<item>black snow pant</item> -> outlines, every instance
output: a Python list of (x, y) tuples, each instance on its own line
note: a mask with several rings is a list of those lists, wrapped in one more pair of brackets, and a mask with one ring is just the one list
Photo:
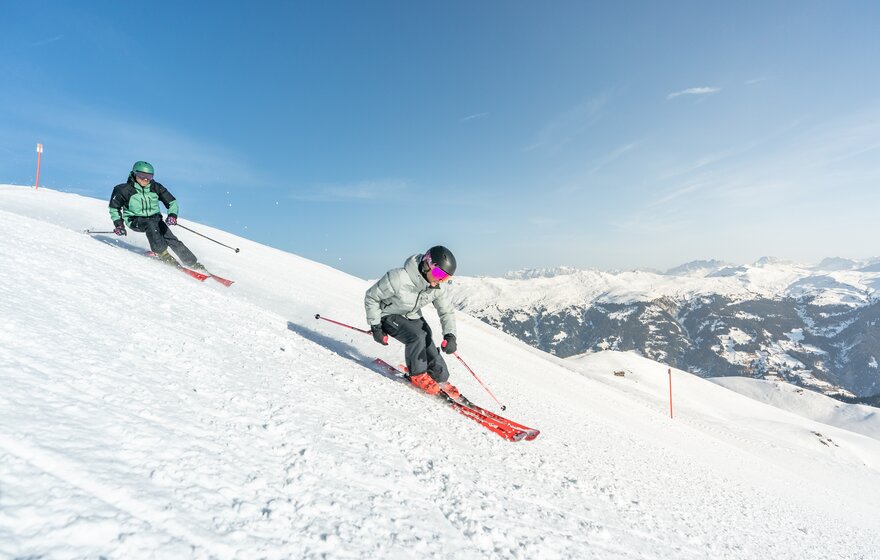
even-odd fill
[(389, 315), (382, 318), (381, 325), (384, 332), (405, 344), (405, 361), (410, 374), (415, 375), (427, 372), (438, 384), (447, 381), (449, 377), (449, 371), (440, 351), (433, 342), (431, 328), (423, 318), (415, 319), (408, 319), (401, 315)]
[(129, 226), (134, 231), (145, 233), (152, 251), (160, 254), (169, 248), (177, 255), (185, 266), (191, 266), (197, 262), (197, 259), (191, 251), (171, 232), (169, 228), (163, 220), (161, 214), (157, 214), (147, 217), (136, 216), (129, 219)]

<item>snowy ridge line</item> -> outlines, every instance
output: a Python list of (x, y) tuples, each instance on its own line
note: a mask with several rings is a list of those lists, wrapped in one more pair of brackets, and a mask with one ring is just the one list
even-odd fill
[(720, 295), (737, 302), (760, 298), (774, 299), (793, 298), (808, 298), (816, 305), (841, 305), (856, 307), (870, 304), (877, 299), (880, 288), (880, 272), (869, 266), (847, 270), (824, 270), (810, 266), (778, 261), (767, 261), (743, 266), (720, 265), (713, 268), (702, 269), (702, 274), (664, 274), (648, 271), (610, 272), (564, 268), (558, 273), (520, 271), (504, 277), (457, 277), (452, 286), (459, 286), (454, 292), (467, 309), (480, 309), (487, 315), (494, 309), (504, 311), (536, 306), (551, 312), (573, 307), (582, 307), (586, 302), (623, 304), (644, 303), (666, 298), (684, 301), (706, 296)]
[(215, 535), (200, 536), (187, 529), (174, 513), (166, 513), (149, 507), (142, 501), (135, 498), (122, 488), (113, 488), (96, 481), (73, 465), (63, 457), (55, 453), (30, 446), (18, 439), (0, 433), (0, 448), (38, 468), (45, 473), (64, 481), (115, 508), (147, 523), (176, 538), (201, 547), (222, 558), (232, 558), (237, 554), (235, 549), (217, 541)]

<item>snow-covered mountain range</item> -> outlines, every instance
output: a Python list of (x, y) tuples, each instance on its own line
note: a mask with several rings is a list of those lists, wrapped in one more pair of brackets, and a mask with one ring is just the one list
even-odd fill
[[(533, 348), (464, 313), (459, 314), (459, 353), (507, 407), (505, 414), (542, 430), (534, 442), (508, 443), (442, 405), (378, 374), (368, 366), (374, 356), (398, 364), (403, 347), (376, 345), (370, 336), (315, 320), (316, 313), (364, 327), (363, 295), (370, 283), (334, 269), (188, 220), (185, 225), (242, 250), (238, 254), (183, 231), (177, 232), (208, 268), (237, 282), (229, 289), (215, 282), (202, 283), (143, 256), (145, 237), (86, 236), (81, 231), (108, 223), (106, 201), (41, 189), (0, 186), (0, 558), (176, 558), (215, 559), (361, 558), (810, 559), (880, 557), (880, 430), (876, 409), (841, 403), (778, 381), (724, 380), (726, 387), (631, 353), (608, 351), (562, 359)], [(479, 383), (452, 359), (452, 380), (477, 403), (498, 410)], [(407, 255), (389, 255), (387, 267), (399, 266)], [(669, 380), (674, 392), (674, 418), (670, 418)]]
[(714, 260), (692, 262), (662, 273), (647, 271), (604, 272), (569, 268), (518, 271), (501, 278), (457, 278), (455, 287), (456, 303), (461, 309), (540, 349), (564, 357), (608, 349), (639, 352), (649, 358), (707, 377), (732, 375), (785, 380), (829, 394), (845, 397), (867, 397), (880, 393), (880, 258), (861, 260), (830, 258), (811, 266), (765, 257), (750, 265), (733, 265)]

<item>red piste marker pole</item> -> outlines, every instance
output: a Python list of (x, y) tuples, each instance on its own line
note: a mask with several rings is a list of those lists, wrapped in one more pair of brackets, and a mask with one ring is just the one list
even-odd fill
[(669, 391), (670, 413), (670, 418), (673, 418), (673, 412), (672, 389), (672, 385), (671, 368), (668, 369), (669, 383)]
[(37, 150), (38, 156), (36, 173), (35, 190), (38, 189), (40, 173), (41, 155), (43, 151), (43, 147), (41, 143), (37, 143)]

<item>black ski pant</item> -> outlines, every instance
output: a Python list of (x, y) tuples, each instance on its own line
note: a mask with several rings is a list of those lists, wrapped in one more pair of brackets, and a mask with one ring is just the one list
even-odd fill
[(417, 375), (427, 372), (433, 379), (439, 383), (447, 381), (449, 377), (448, 368), (439, 350), (434, 344), (430, 327), (423, 318), (415, 319), (408, 319), (401, 315), (389, 315), (382, 318), (381, 325), (384, 332), (405, 344), (405, 359), (406, 365), (411, 375)]
[(129, 219), (129, 227), (134, 231), (145, 233), (152, 251), (160, 254), (169, 248), (177, 255), (185, 266), (190, 266), (196, 263), (197, 259), (191, 251), (172, 233), (167, 225), (162, 219), (162, 214), (157, 214), (147, 217), (136, 216)]

